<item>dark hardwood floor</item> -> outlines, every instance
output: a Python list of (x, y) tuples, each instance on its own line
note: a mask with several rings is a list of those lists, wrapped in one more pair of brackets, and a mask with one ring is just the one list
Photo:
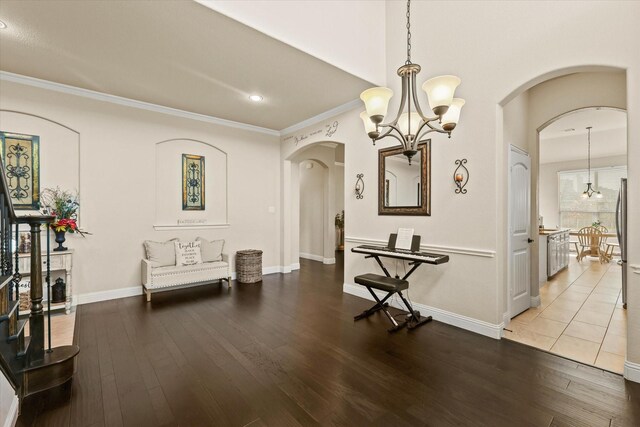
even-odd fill
[(386, 333), (387, 321), (381, 313), (354, 323), (353, 316), (372, 304), (368, 301), (342, 293), (342, 265), (328, 266), (303, 259), (300, 272), (265, 276), (262, 284), (235, 284), (230, 293), (221, 285), (156, 294), (148, 305), (142, 296), (80, 306), (77, 310), (76, 338), (81, 350), (72, 387), (25, 400), (17, 426), (310, 426), (319, 425), (370, 426), (640, 426), (640, 384), (625, 382), (620, 376), (571, 361), (507, 340), (497, 341), (434, 321), (414, 331), (403, 330), (394, 335)]

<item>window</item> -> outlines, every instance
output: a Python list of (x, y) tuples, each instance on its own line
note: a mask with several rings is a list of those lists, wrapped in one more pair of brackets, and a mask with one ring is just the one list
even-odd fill
[(577, 230), (583, 227), (590, 226), (597, 220), (611, 232), (616, 232), (615, 216), (617, 200), (621, 178), (627, 178), (627, 166), (614, 166), (616, 167), (599, 168), (591, 170), (594, 187), (602, 193), (603, 198), (599, 199), (594, 196), (588, 200), (581, 197), (588, 181), (588, 170), (564, 171), (558, 172), (558, 182), (560, 221), (560, 227)]

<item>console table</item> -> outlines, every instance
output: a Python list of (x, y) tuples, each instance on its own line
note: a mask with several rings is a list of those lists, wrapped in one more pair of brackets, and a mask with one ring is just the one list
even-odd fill
[[(51, 303), (51, 310), (64, 308), (66, 314), (69, 314), (71, 309), (72, 295), (71, 275), (72, 271), (73, 249), (58, 252), (50, 251), (50, 273), (62, 271), (65, 271), (66, 298), (66, 302), (56, 303)], [(19, 273), (24, 277), (29, 276), (31, 267), (30, 256), (29, 252), (22, 254), (18, 254), (19, 260), (18, 259)], [(43, 255), (41, 263), (43, 274), (43, 280), (46, 276), (47, 266), (47, 260), (46, 255)], [(43, 301), (44, 308), (47, 309), (47, 302)], [(46, 297), (51, 298), (51, 296), (48, 292)], [(53, 279), (51, 285), (53, 287)], [(46, 281), (43, 285), (46, 286)]]

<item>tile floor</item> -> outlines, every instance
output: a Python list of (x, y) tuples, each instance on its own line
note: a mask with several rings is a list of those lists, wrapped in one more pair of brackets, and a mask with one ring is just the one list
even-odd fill
[(555, 276), (540, 288), (541, 305), (524, 312), (514, 318), (504, 332), (504, 337), (578, 361), (622, 374), (626, 351), (626, 337), (627, 317), (621, 301), (621, 267), (615, 262), (601, 264), (596, 258), (584, 259), (579, 263), (572, 255), (569, 267)]

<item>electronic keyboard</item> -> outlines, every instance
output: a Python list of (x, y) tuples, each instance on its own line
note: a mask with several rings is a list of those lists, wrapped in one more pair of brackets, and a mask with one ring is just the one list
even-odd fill
[(409, 250), (397, 249), (391, 249), (385, 246), (365, 245), (361, 245), (351, 249), (352, 252), (375, 256), (381, 256), (404, 260), (437, 265), (448, 262), (449, 260), (449, 256), (440, 254), (421, 252), (417, 252)]

